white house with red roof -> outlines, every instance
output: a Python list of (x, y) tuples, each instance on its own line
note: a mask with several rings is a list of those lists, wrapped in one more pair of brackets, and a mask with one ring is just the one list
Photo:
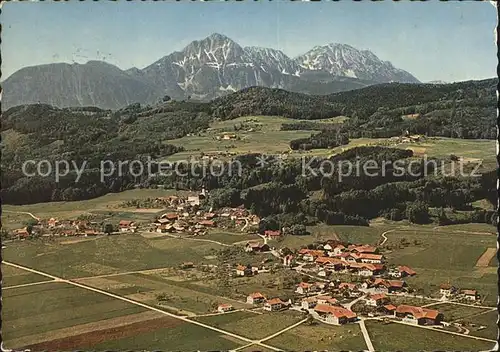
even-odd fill
[(264, 304), (263, 309), (269, 311), (277, 311), (282, 309), (288, 306), (288, 303), (283, 301), (279, 298), (274, 298), (272, 299), (266, 300)]
[(247, 303), (252, 304), (258, 304), (263, 303), (266, 299), (264, 295), (263, 295), (259, 292), (255, 292), (250, 294), (247, 296)]
[(383, 305), (387, 303), (389, 300), (385, 293), (380, 293), (378, 294), (374, 294), (369, 296), (365, 299), (365, 303), (370, 306), (378, 307)]
[(297, 287), (295, 291), (296, 292), (300, 294), (307, 294), (316, 291), (316, 286), (313, 284), (304, 282), (300, 282)]
[(218, 307), (217, 311), (220, 313), (225, 313), (234, 310), (234, 307), (230, 304), (220, 304)]
[(314, 307), (314, 311), (319, 319), (324, 322), (335, 325), (341, 325), (352, 322), (356, 321), (357, 317), (356, 313), (355, 313), (348, 309), (338, 306), (334, 306), (322, 304), (318, 304)]

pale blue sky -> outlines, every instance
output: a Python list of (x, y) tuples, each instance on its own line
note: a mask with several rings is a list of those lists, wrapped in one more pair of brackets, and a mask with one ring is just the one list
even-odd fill
[(427, 2), (360, 2), (346, 1), (321, 3), (276, 1), (232, 3), (216, 2), (108, 2), (101, 0), (80, 2), (4, 3), (1, 16), (2, 28), (2, 80), (22, 67), (55, 62), (85, 62), (92, 59), (104, 60), (123, 69), (134, 67), (143, 68), (173, 51), (180, 50), (191, 41), (203, 38), (214, 32), (225, 34), (243, 46), (255, 45), (280, 49), (292, 57), (303, 53), (315, 46), (335, 42), (348, 44), (360, 49), (369, 49), (382, 59), (391, 61), (395, 66), (409, 71), (422, 81), (438, 80), (451, 81), (489, 78), (496, 75), (496, 49), (493, 35), (496, 24), (496, 8), (487, 2), (440, 2), (431, 0)]

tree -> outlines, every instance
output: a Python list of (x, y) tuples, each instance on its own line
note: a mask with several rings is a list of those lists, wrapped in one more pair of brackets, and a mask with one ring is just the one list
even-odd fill
[(424, 224), (429, 222), (429, 217), (428, 208), (427, 204), (426, 204), (422, 202), (414, 202), (407, 206), (406, 212), (406, 216), (409, 221), (413, 223), (420, 224)]
[(438, 216), (438, 224), (441, 226), (449, 224), (449, 220), (443, 208), (442, 207), (439, 209)]
[(114, 226), (112, 224), (108, 223), (104, 225), (104, 230), (103, 228), (104, 233), (108, 234), (109, 235), (114, 232)]
[(308, 314), (306, 319), (307, 319), (305, 323), (307, 325), (314, 325), (316, 322), (314, 318), (311, 314)]
[(300, 235), (307, 235), (308, 233), (306, 229), (306, 226), (299, 224), (295, 225), (293, 225), (289, 228), (289, 232), (290, 234), (299, 236)]
[(165, 95), (162, 99), (163, 102), (167, 102), (171, 100), (171, 97), (167, 95)]

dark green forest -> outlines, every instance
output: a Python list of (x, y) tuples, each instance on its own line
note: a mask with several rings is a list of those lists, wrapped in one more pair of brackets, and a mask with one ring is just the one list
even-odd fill
[[(309, 121), (284, 124), (282, 128), (320, 131), (307, 138), (291, 141), (291, 149), (329, 148), (349, 143), (349, 139), (363, 137), (387, 137), (414, 134), (460, 138), (496, 139), (496, 79), (440, 85), (418, 84), (385, 84), (323, 96), (313, 96), (276, 89), (252, 87), (206, 103), (190, 101), (170, 101), (154, 106), (131, 105), (116, 111), (104, 110), (94, 107), (59, 109), (48, 105), (38, 104), (14, 107), (4, 112), (2, 118), (1, 198), (5, 204), (21, 204), (66, 200), (82, 200), (137, 187), (159, 187), (196, 190), (205, 185), (212, 193), (209, 206), (218, 207), (243, 205), (265, 219), (260, 229), (300, 226), (315, 223), (367, 225), (369, 219), (379, 216), (394, 220), (406, 219), (424, 224), (434, 216), (427, 208), (450, 208), (462, 213), (454, 219), (439, 212), (440, 223), (452, 223), (472, 221), (491, 223), (494, 219), (493, 213), (471, 208), (471, 202), (486, 198), (496, 203), (496, 172), (485, 172), (479, 177), (462, 177), (397, 175), (390, 167), (385, 174), (373, 177), (365, 175), (345, 177), (340, 181), (334, 176), (303, 175), (301, 161), (270, 159), (265, 167), (255, 167), (260, 155), (252, 154), (236, 157), (243, 166), (242, 175), (205, 176), (168, 176), (148, 178), (125, 172), (101, 182), (98, 167), (101, 160), (141, 160), (161, 158), (182, 151), (182, 147), (169, 144), (169, 140), (206, 130), (214, 119), (224, 120), (249, 115), (273, 115)], [(90, 165), (77, 184), (73, 172), (56, 182), (51, 178), (23, 176), (21, 169), (24, 162), (32, 159), (54, 161), (65, 159), (80, 163), (86, 160)], [(351, 149), (327, 160), (335, 165), (348, 160), (402, 160), (404, 168), (423, 169), (423, 162), (406, 150), (380, 147), (362, 147)], [(341, 124), (320, 124), (313, 120), (346, 115), (349, 119)], [(323, 160), (317, 159), (310, 166), (317, 171)], [(437, 160), (442, 164), (450, 160)]]

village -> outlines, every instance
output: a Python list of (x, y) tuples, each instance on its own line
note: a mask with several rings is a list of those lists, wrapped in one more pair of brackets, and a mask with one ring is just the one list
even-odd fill
[[(245, 301), (267, 311), (280, 311), (288, 309), (301, 311), (324, 323), (338, 325), (358, 322), (366, 318), (371, 318), (385, 320), (395, 320), (410, 324), (431, 326), (441, 328), (449, 326), (443, 313), (433, 309), (419, 306), (392, 303), (393, 298), (410, 297), (417, 297), (404, 279), (418, 274), (407, 266), (392, 266), (388, 264), (378, 248), (370, 245), (343, 244), (336, 241), (329, 241), (315, 249), (303, 248), (292, 254), (270, 248), (267, 243), (249, 242), (246, 246), (246, 251), (259, 252), (269, 251), (280, 258), (283, 266), (302, 274), (309, 279), (296, 284), (294, 299), (283, 300), (279, 297), (267, 297), (259, 292), (250, 293)], [(438, 292), (428, 299), (434, 299), (435, 303), (452, 301), (467, 304), (472, 304), (480, 299), (478, 292), (472, 289), (460, 289), (448, 283), (442, 283)], [(267, 268), (247, 266), (240, 264), (234, 268), (233, 276), (238, 277), (257, 275), (261, 272), (267, 272)], [(343, 274), (356, 279), (350, 282), (337, 279), (330, 280), (331, 274)], [(223, 304), (218, 307), (218, 312), (227, 312), (233, 309), (231, 305)], [(264, 234), (266, 240), (278, 236), (278, 231)]]
[[(36, 236), (40, 238), (77, 236), (84, 237), (94, 236), (149, 235), (206, 240), (210, 241), (212, 231), (219, 230), (242, 232), (256, 237), (255, 240), (241, 241), (233, 245), (248, 255), (260, 258), (265, 255), (273, 259), (249, 263), (248, 257), (226, 264), (229, 270), (225, 273), (235, 282), (243, 278), (250, 278), (265, 274), (271, 275), (276, 268), (298, 274), (302, 281), (294, 283), (293, 294), (265, 294), (265, 288), (248, 293), (245, 299), (241, 298), (239, 302), (252, 306), (251, 311), (270, 313), (290, 310), (299, 312), (310, 321), (335, 326), (350, 324), (359, 324), (361, 331), (365, 331), (364, 320), (378, 320), (384, 323), (395, 322), (434, 329), (468, 333), (462, 322), (454, 320), (447, 321), (446, 314), (432, 307), (447, 302), (470, 306), (481, 306), (481, 297), (474, 287), (459, 288), (449, 282), (443, 282), (437, 291), (428, 296), (417, 295), (416, 290), (406, 282), (408, 278), (414, 277), (419, 274), (409, 266), (391, 264), (386, 257), (386, 249), (375, 245), (348, 243), (333, 239), (301, 245), (299, 249), (279, 246), (284, 237), (293, 235), (286, 233), (285, 229), (259, 231), (259, 218), (242, 207), (234, 208), (208, 209), (202, 205), (208, 194), (203, 189), (200, 194), (193, 196), (174, 195), (148, 200), (149, 206), (159, 210), (153, 221), (148, 222), (122, 218), (114, 224), (89, 220), (35, 219), (32, 226), (15, 230), (11, 233), (16, 240), (24, 240)], [(240, 311), (232, 304), (225, 301), (213, 307), (211, 314), (227, 314)], [(199, 266), (196, 262), (186, 261), (179, 265), (180, 269), (187, 272), (197, 270)], [(212, 271), (216, 269), (216, 265), (210, 265)]]
[(221, 229), (235, 229), (243, 231), (259, 224), (259, 217), (252, 215), (242, 207), (236, 208), (226, 208), (220, 209), (216, 212), (210, 210), (206, 211), (200, 210), (201, 203), (208, 193), (203, 189), (200, 194), (186, 197), (177, 196), (159, 197), (151, 200), (149, 206), (169, 211), (160, 215), (151, 223), (141, 222), (123, 218), (116, 223), (102, 221), (55, 219), (57, 218), (41, 219), (34, 217), (31, 225), (14, 230), (10, 233), (13, 239), (25, 239), (29, 237), (62, 237), (75, 236), (80, 237), (110, 235), (114, 235), (122, 233), (152, 232), (161, 233), (181, 233), (185, 235), (206, 235), (208, 229), (217, 227)]

